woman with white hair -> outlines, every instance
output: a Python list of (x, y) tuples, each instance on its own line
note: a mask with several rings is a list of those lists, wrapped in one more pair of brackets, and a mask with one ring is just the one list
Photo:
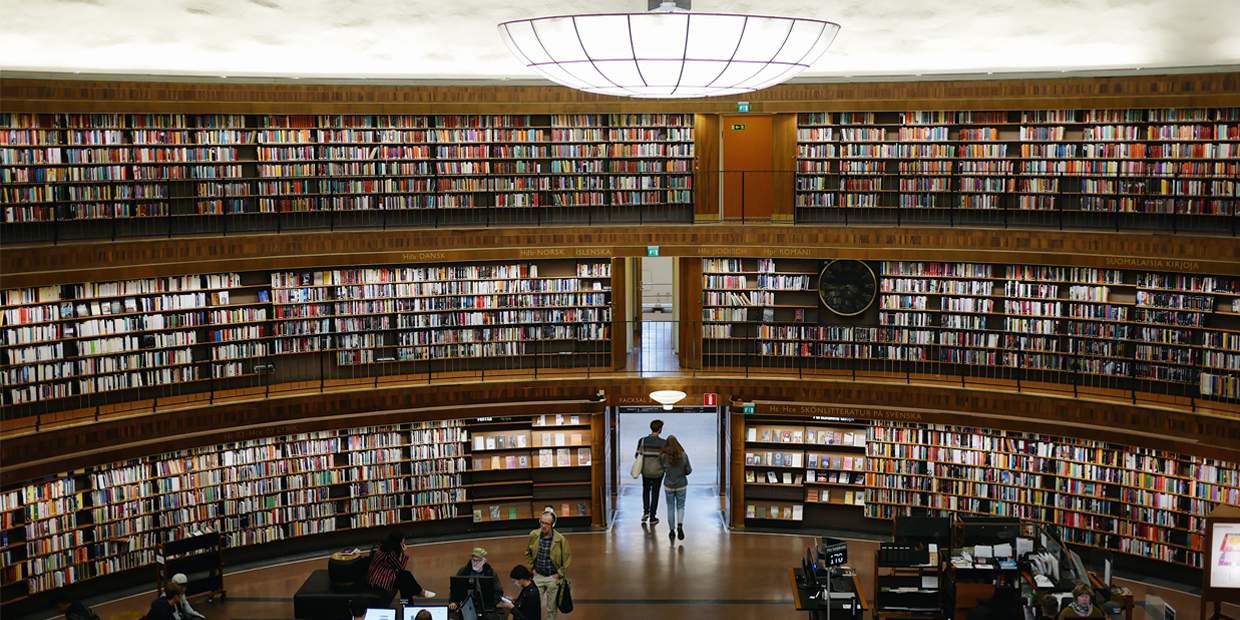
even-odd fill
[(171, 581), (179, 585), (185, 592), (180, 598), (177, 608), (177, 612), (182, 620), (193, 620), (200, 619), (205, 620), (205, 616), (193, 609), (188, 599), (188, 577), (183, 573), (178, 573), (172, 576)]

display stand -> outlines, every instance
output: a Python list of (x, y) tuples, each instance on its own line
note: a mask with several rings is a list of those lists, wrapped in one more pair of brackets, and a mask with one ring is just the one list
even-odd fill
[[(1206, 518), (1206, 550), (1199, 620), (1236, 620), (1222, 613), (1222, 603), (1240, 604), (1240, 507), (1219, 504)], [(1212, 606), (1212, 612), (1207, 616), (1208, 611)]]
[(187, 575), (186, 596), (197, 596), (206, 595), (209, 602), (213, 602), (216, 596), (222, 598), (226, 596), (223, 580), (222, 547), (220, 534), (216, 532), (209, 532), (161, 544), (157, 561), (158, 571), (156, 589), (161, 590), (177, 572)]

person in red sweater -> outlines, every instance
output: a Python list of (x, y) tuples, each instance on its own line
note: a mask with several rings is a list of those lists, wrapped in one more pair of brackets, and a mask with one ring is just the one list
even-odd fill
[(368, 582), (371, 587), (387, 591), (398, 590), (403, 601), (409, 601), (416, 597), (433, 598), (435, 593), (423, 588), (406, 567), (409, 560), (403, 534), (399, 532), (392, 532), (383, 543), (372, 551), (368, 575)]

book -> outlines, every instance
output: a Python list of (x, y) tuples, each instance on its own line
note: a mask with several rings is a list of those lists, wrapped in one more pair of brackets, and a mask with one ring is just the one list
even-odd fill
[(755, 442), (757, 435), (756, 428), (751, 427), (747, 429), (746, 440), (750, 442)]
[(582, 437), (583, 437), (581, 433), (573, 433), (571, 437), (571, 445), (582, 445), (583, 441)]
[(497, 448), (497, 440), (495, 436), (487, 436), (485, 440), (485, 449), (489, 450), (493, 450)]
[(781, 442), (784, 443), (792, 443), (792, 435), (790, 431), (785, 431), (782, 433)]
[(529, 462), (529, 456), (524, 454), (518, 456), (518, 467), (522, 469), (528, 468), (530, 463)]
[(556, 449), (556, 466), (561, 467), (567, 467), (572, 465), (571, 452), (566, 449)]
[(585, 503), (580, 501), (577, 505), (578, 513), (577, 511), (578, 516), (588, 516), (588, 511)]
[(751, 470), (745, 470), (745, 479), (747, 483), (752, 483), (756, 482), (755, 477), (755, 472)]
[(746, 518), (756, 518), (756, 509), (754, 504), (746, 504), (746, 510), (745, 514)]
[(587, 447), (578, 449), (578, 464), (583, 466), (590, 465), (592, 461), (592, 457), (591, 448)]
[(560, 512), (560, 516), (564, 517), (571, 516), (569, 504), (566, 502), (561, 504)]
[(516, 436), (517, 443), (515, 447), (522, 448), (526, 448), (528, 443), (527, 437), (524, 433)]
[(580, 416), (576, 415), (571, 415), (570, 418), (570, 424), (573, 425), (577, 425), (581, 423), (580, 420)]
[(501, 459), (497, 454), (491, 457), (490, 465), (490, 469), (501, 469)]
[(555, 419), (555, 425), (560, 426), (564, 424), (564, 416), (561, 414), (556, 414)]
[(817, 482), (816, 472), (812, 469), (806, 471), (805, 476), (805, 482)]
[(792, 473), (787, 471), (782, 473), (782, 483), (788, 485), (793, 484), (793, 480)]
[(508, 520), (515, 520), (519, 518), (518, 510), (516, 506), (508, 506)]
[(558, 447), (565, 446), (566, 444), (566, 440), (565, 433), (561, 432), (557, 432), (554, 436), (554, 445)]
[(775, 472), (769, 471), (766, 474), (768, 484), (777, 484), (778, 482), (777, 476)]

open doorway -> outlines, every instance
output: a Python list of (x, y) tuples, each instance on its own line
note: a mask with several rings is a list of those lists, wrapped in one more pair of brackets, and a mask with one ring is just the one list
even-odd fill
[(665, 423), (661, 437), (676, 436), (691, 459), (693, 472), (689, 477), (689, 485), (715, 487), (718, 483), (718, 441), (719, 415), (717, 407), (674, 407), (672, 411), (664, 411), (657, 407), (619, 407), (617, 449), (620, 456), (621, 474), (621, 485), (636, 485), (640, 490), (641, 480), (629, 477), (628, 470), (632, 463), (638, 440), (650, 433), (650, 423), (657, 418)]
[(677, 372), (679, 366), (676, 349), (677, 335), (675, 321), (676, 314), (674, 289), (675, 258), (670, 257), (638, 257), (640, 272), (638, 280), (640, 306), (640, 325), (637, 331), (640, 350), (639, 363), (641, 374)]

